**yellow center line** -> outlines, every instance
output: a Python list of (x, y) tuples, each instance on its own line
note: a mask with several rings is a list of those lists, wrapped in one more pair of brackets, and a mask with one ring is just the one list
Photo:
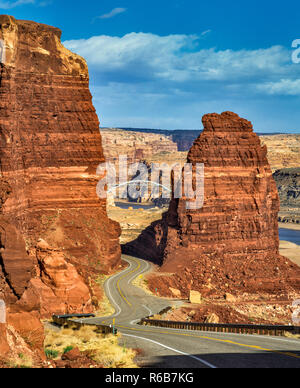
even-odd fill
[[(138, 331), (146, 333), (151, 333), (171, 335), (177, 335), (182, 336), (203, 339), (218, 342), (230, 344), (242, 347), (254, 349), (286, 356), (295, 358), (300, 359), (299, 355), (289, 352), (283, 352), (265, 348), (259, 346), (253, 345), (243, 344), (235, 341), (219, 339), (211, 337), (193, 335), (185, 333), (169, 332), (165, 331), (151, 330), (147, 330), (139, 328), (134, 328), (118, 325), (117, 327), (133, 331)], [(128, 273), (127, 273), (118, 280), (117, 285), (118, 290), (120, 295), (129, 306), (133, 306), (126, 298), (122, 292), (120, 286), (120, 281), (124, 279), (129, 275), (131, 275), (139, 270), (141, 266), (140, 262), (136, 260), (132, 259), (134, 261), (139, 265), (135, 269)]]
[(147, 332), (159, 334), (176, 335), (189, 337), (203, 339), (218, 342), (226, 343), (234, 345), (243, 347), (250, 348), (263, 351), (277, 354), (295, 358), (300, 359), (300, 356), (296, 354), (289, 352), (283, 352), (265, 348), (259, 346), (244, 344), (229, 340), (224, 340), (211, 337), (204, 336), (190, 335), (192, 334), (182, 333), (172, 332), (172, 333), (164, 331), (148, 330), (146, 330), (138, 328), (132, 328), (124, 326), (119, 326), (118, 324), (118, 327), (129, 330), (135, 331), (139, 331), (147, 333)]
[(117, 283), (117, 287), (120, 295), (127, 304), (131, 307), (132, 305), (126, 298), (122, 292), (120, 286), (120, 281), (126, 278), (127, 276), (132, 274), (136, 272), (140, 269), (141, 265), (138, 261), (134, 260), (132, 261), (134, 261), (138, 264), (137, 268), (136, 268), (130, 272), (125, 274), (125, 275), (120, 278)]

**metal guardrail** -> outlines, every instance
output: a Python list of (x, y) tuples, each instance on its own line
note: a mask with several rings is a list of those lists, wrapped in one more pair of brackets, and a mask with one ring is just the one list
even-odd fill
[(228, 333), (247, 334), (269, 335), (274, 336), (284, 336), (284, 333), (287, 332), (293, 334), (300, 334), (300, 326), (269, 325), (264, 325), (230, 324), (216, 324), (204, 323), (184, 322), (168, 321), (148, 319), (142, 319), (140, 322), (141, 325), (146, 325), (165, 328), (170, 328), (186, 330), (193, 330)]
[(55, 318), (59, 319), (61, 318), (66, 319), (79, 318), (77, 319), (84, 318), (95, 318), (95, 314), (70, 314), (68, 315), (54, 315), (53, 318), (55, 317)]
[(117, 334), (117, 329), (112, 326), (101, 324), (95, 324), (93, 323), (85, 322), (81, 319), (94, 318), (95, 318), (95, 314), (71, 314), (69, 315), (54, 315), (53, 314), (52, 319), (54, 323), (60, 326), (67, 327), (74, 327), (78, 329), (79, 329), (84, 326), (92, 326), (97, 328), (97, 331), (99, 331), (103, 334)]

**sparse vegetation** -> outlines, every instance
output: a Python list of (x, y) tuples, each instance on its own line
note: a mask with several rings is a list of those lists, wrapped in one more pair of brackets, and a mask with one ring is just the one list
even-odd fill
[(45, 352), (46, 357), (49, 359), (54, 359), (58, 358), (59, 352), (55, 350), (51, 349), (46, 349)]
[[(103, 291), (103, 296), (101, 300), (101, 302), (98, 307), (99, 307), (97, 311), (97, 315), (103, 317), (110, 316), (114, 314), (115, 310), (113, 306), (111, 304), (105, 293)], [(110, 277), (105, 275), (100, 275), (97, 279), (97, 283), (102, 290), (104, 289), (104, 285), (105, 281)]]
[(161, 209), (151, 208), (142, 211), (139, 209), (122, 209), (119, 207), (114, 207), (108, 206), (108, 214), (110, 218), (120, 223), (122, 230), (122, 234), (120, 238), (120, 243), (125, 244), (136, 239), (144, 229), (145, 229), (152, 223), (162, 218), (162, 214), (165, 210)]
[(142, 289), (144, 291), (149, 295), (153, 296), (154, 295), (150, 289), (149, 290), (148, 284), (148, 280), (145, 278), (146, 274), (143, 274), (139, 276), (131, 283), (135, 286)]
[(72, 346), (68, 346), (63, 350), (63, 354), (65, 354), (69, 352), (75, 348)]
[(21, 353), (20, 353), (17, 358), (13, 359), (11, 359), (8, 361), (7, 362), (7, 367), (10, 368), (28, 369), (32, 368), (33, 364), (32, 358), (28, 355)]
[(293, 334), (289, 332), (285, 332), (284, 335), (285, 337), (295, 339), (299, 339), (300, 341), (300, 334)]
[(46, 330), (45, 349), (45, 354), (52, 354), (56, 351), (57, 355), (62, 355), (67, 348), (77, 348), (82, 352), (87, 352), (93, 360), (107, 368), (136, 368), (137, 366), (134, 362), (136, 352), (131, 349), (127, 349), (120, 346), (118, 342), (121, 336), (105, 335), (98, 333), (96, 327), (86, 326), (78, 330), (70, 328), (64, 329), (58, 332), (55, 332), (51, 330)]

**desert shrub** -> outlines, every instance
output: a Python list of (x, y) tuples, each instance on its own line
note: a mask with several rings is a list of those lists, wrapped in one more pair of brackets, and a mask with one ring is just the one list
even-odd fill
[(23, 369), (27, 369), (32, 368), (33, 364), (33, 362), (31, 356), (27, 355), (28, 354), (19, 353), (17, 358), (11, 358), (11, 359), (7, 361), (7, 367), (12, 368)]
[(72, 346), (68, 346), (63, 350), (63, 354), (65, 354), (69, 352), (75, 348)]
[(57, 350), (50, 349), (46, 349), (45, 352), (46, 357), (49, 359), (54, 359), (58, 357), (59, 353)]
[(77, 330), (70, 328), (65, 328), (58, 332), (55, 332), (50, 329), (46, 330), (45, 349), (52, 352), (55, 351), (59, 354), (63, 354), (68, 347), (77, 348), (82, 352), (88, 352), (93, 360), (107, 368), (135, 368), (137, 367), (134, 361), (136, 354), (134, 350), (121, 347), (118, 342), (121, 337), (120, 333), (116, 336), (112, 335), (105, 335), (97, 332), (97, 328), (93, 326), (84, 326)]
[(288, 338), (299, 339), (300, 341), (300, 335), (298, 334), (293, 334), (289, 332), (284, 332), (284, 336)]

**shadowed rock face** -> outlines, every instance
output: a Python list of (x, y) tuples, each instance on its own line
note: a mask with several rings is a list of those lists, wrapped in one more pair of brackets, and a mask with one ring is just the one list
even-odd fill
[[(0, 38), (5, 42), (6, 58), (0, 69), (0, 152), (2, 213), (0, 223), (1, 252), (0, 265), (0, 297), (7, 301), (10, 310), (21, 311), (42, 311), (44, 316), (57, 312), (80, 310), (92, 311), (92, 291), (89, 278), (100, 271), (108, 271), (120, 264), (119, 225), (106, 217), (106, 200), (99, 200), (96, 193), (96, 186), (99, 179), (96, 175), (97, 164), (104, 162), (98, 118), (92, 103), (92, 97), (89, 90), (89, 76), (85, 60), (64, 48), (60, 41), (61, 31), (56, 28), (32, 22), (15, 20), (12, 16), (1, 15), (0, 20)], [(70, 289), (77, 290), (70, 298)], [(53, 301), (57, 298), (57, 306)]]
[(260, 291), (273, 292), (300, 289), (300, 272), (298, 267), (279, 256), (279, 242), (277, 217), (279, 209), (279, 199), (275, 183), (267, 158), (267, 148), (261, 146), (259, 138), (253, 131), (251, 123), (230, 112), (219, 114), (210, 114), (203, 117), (204, 131), (195, 142), (188, 155), (188, 163), (204, 163), (205, 171), (204, 208), (197, 210), (187, 210), (186, 199), (172, 200), (169, 210), (164, 216), (163, 220), (154, 224), (140, 236), (138, 240), (124, 248), (124, 252), (138, 251), (142, 257), (144, 251), (147, 258), (163, 263), (161, 271), (176, 274), (176, 288), (186, 295), (188, 289), (194, 289), (209, 294), (223, 292), (227, 289), (255, 292)]

